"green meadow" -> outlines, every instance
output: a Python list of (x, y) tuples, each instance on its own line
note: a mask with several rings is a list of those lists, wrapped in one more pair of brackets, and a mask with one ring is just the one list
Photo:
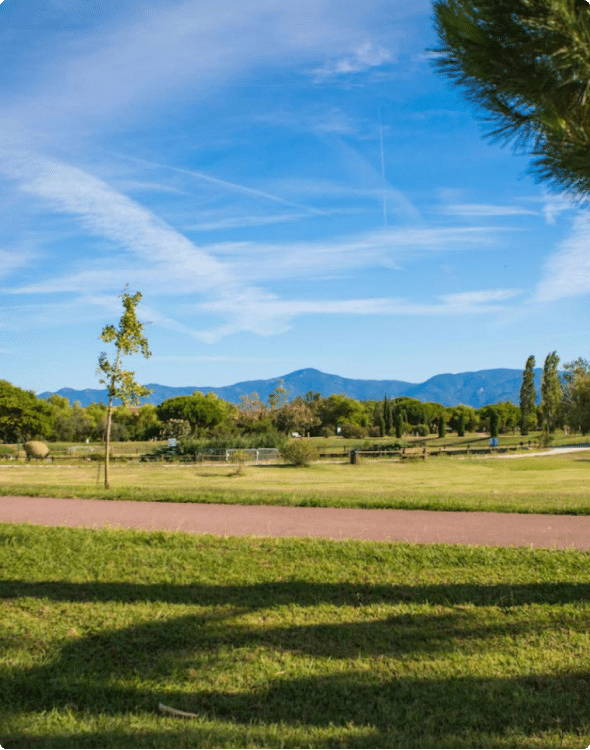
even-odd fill
[[(200, 747), (587, 747), (590, 742), (590, 553), (577, 551), (379, 543), (309, 539), (221, 538), (164, 532), (72, 529), (0, 524), (0, 745), (5, 748)], [(104, 491), (100, 461), (6, 462), (0, 467), (0, 493), (158, 501), (589, 514), (590, 455), (586, 452), (514, 459), (436, 456), (423, 461), (368, 460), (314, 464), (310, 466), (116, 462), (111, 466), (113, 490)], [(167, 713), (161, 705), (189, 714), (184, 717)]]
[(70, 465), (61, 463), (6, 463), (0, 466), (0, 493), (45, 496), (86, 497), (183, 502), (381, 508), (583, 514), (590, 514), (590, 452), (583, 451), (569, 454), (507, 459), (499, 458), (451, 458), (444, 456), (431, 457), (424, 461), (363, 460), (357, 465), (341, 462), (314, 464), (305, 468), (282, 465), (248, 465), (242, 471), (227, 463), (149, 464), (134, 462), (113, 464), (111, 468), (112, 490), (105, 491), (102, 484), (103, 464), (93, 461), (72, 461)]
[[(312, 540), (196, 537), (185, 534), (0, 525), (0, 639), (0, 744), (5, 748), (162, 747), (586, 747), (590, 741), (590, 631), (590, 556), (583, 552)], [(160, 703), (193, 715), (185, 719), (162, 713)]]

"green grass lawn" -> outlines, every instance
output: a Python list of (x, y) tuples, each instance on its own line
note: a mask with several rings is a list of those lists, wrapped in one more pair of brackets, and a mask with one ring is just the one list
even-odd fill
[(447, 510), (590, 514), (590, 452), (580, 452), (555, 456), (512, 459), (462, 459), (439, 457), (417, 462), (369, 461), (356, 465), (346, 463), (318, 464), (305, 468), (271, 465), (248, 466), (243, 475), (236, 475), (235, 467), (225, 464), (113, 464), (111, 471), (112, 490), (101, 489), (103, 466), (96, 462), (74, 462), (71, 466), (43, 463), (0, 465), (0, 494), (15, 494), (188, 502), (214, 502), (250, 504)]
[[(183, 534), (0, 525), (0, 696), (0, 743), (4, 748), (169, 747), (586, 747), (590, 741), (590, 555), (584, 552), (327, 541), (197, 537)], [(180, 719), (158, 713), (159, 703), (196, 714), (196, 718)]]

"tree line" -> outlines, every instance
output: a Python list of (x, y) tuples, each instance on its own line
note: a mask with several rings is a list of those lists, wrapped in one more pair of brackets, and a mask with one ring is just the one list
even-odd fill
[[(264, 403), (256, 393), (242, 396), (237, 406), (210, 393), (204, 394), (196, 391), (191, 395), (170, 398), (158, 405), (146, 404), (140, 406), (122, 405), (112, 407), (111, 438), (115, 441), (143, 441), (153, 439), (250, 435), (266, 435), (273, 433), (307, 436), (332, 436), (338, 434), (346, 438), (426, 436), (483, 432), (494, 435), (519, 431), (523, 436), (534, 430), (543, 430), (550, 434), (562, 427), (585, 434), (590, 431), (590, 362), (581, 358), (566, 364), (559, 370), (560, 359), (554, 351), (545, 358), (539, 394), (535, 391), (535, 356), (528, 357), (523, 373), (519, 407), (508, 400), (478, 408), (462, 405), (447, 407), (435, 402), (422, 402), (409, 397), (388, 398), (362, 401), (340, 394), (324, 397), (313, 391), (290, 400), (282, 381)], [(44, 400), (5, 381), (0, 381), (0, 439), (7, 444), (36, 438), (65, 442), (102, 442), (106, 440), (109, 407), (101, 403), (93, 403), (84, 408), (77, 402), (71, 405), (66, 397), (55, 394)]]
[(573, 432), (580, 432), (585, 435), (590, 431), (590, 362), (582, 358), (564, 364), (560, 372), (559, 367), (560, 357), (553, 351), (546, 356), (543, 368), (540, 392), (540, 398), (536, 391), (534, 377), (535, 359), (532, 355), (528, 357), (523, 374), (520, 392), (521, 434), (526, 436), (531, 429), (540, 429), (549, 434), (553, 434), (557, 428), (566, 428)]

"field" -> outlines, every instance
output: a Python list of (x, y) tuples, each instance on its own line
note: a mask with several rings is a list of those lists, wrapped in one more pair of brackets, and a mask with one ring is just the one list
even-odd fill
[[(590, 689), (590, 558), (582, 552), (322, 541), (221, 538), (111, 530), (95, 531), (6, 525), (0, 528), (2, 650), (0, 658), (0, 744), (6, 747), (586, 747), (590, 739), (588, 700)], [(197, 715), (187, 720), (159, 713), (159, 703)]]
[[(0, 524), (0, 745), (5, 748), (162, 747), (586, 747), (590, 741), (590, 631), (590, 553), (580, 551), (399, 544), (303, 539), (221, 538), (162, 532), (53, 528)], [(438, 457), (410, 463), (389, 460), (315, 464), (305, 469), (278, 465), (248, 465), (242, 474), (233, 465), (114, 463), (111, 468), (112, 491), (103, 490), (101, 462), (7, 462), (0, 467), (0, 493), (190, 502), (408, 508), (590, 514), (589, 453), (515, 459)], [(163, 712), (160, 704), (191, 714), (186, 719)]]
[(67, 465), (45, 463), (15, 463), (0, 465), (0, 493), (46, 496), (87, 497), (160, 501), (380, 508), (585, 514), (590, 514), (590, 457), (587, 451), (570, 454), (513, 459), (450, 458), (442, 456), (420, 461), (402, 463), (393, 460), (365, 461), (356, 466), (346, 463), (327, 463), (298, 468), (281, 465), (247, 465), (243, 474), (236, 473), (235, 467), (227, 464), (170, 464), (114, 463), (111, 468), (112, 489), (106, 492), (101, 485), (103, 466), (98, 462), (77, 461)]

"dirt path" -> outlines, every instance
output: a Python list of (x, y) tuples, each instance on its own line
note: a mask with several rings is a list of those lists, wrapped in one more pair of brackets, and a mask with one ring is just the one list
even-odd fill
[(590, 516), (536, 515), (500, 513), (317, 508), (152, 502), (16, 497), (0, 497), (0, 522), (95, 528), (107, 526), (153, 530), (161, 529), (199, 534), (271, 536), (276, 537), (321, 537), (335, 539), (355, 539), (428, 543), (452, 543), (499, 546), (522, 546), (590, 549)]
[(469, 458), (492, 459), (512, 459), (536, 457), (546, 457), (575, 452), (588, 451), (589, 449), (587, 445), (582, 446), (558, 447), (542, 451), (525, 453), (511, 454), (495, 454), (480, 456), (473, 456)]

